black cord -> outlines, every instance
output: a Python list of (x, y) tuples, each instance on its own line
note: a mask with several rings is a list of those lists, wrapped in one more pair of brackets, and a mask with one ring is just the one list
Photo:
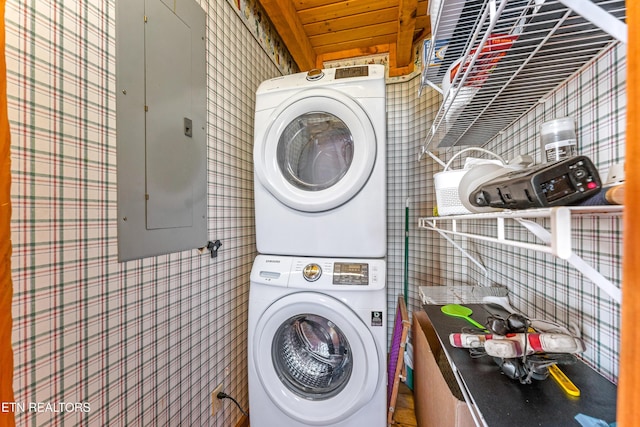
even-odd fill
[(248, 417), (249, 416), (247, 412), (245, 412), (237, 401), (232, 397), (223, 392), (219, 392), (216, 397), (219, 399), (229, 399), (233, 401), (237, 406), (239, 410), (240, 410), (242, 414)]
[[(528, 318), (524, 318), (526, 319), (525, 323), (524, 334), (524, 353), (522, 357), (522, 364), (526, 367), (527, 375), (525, 379), (525, 384), (531, 384), (531, 377), (533, 373), (532, 366), (527, 364), (527, 355), (529, 342), (528, 335), (531, 324)], [(523, 384), (522, 378), (520, 380)]]

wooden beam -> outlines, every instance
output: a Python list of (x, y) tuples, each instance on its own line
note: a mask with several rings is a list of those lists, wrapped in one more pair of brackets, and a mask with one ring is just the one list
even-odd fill
[(314, 68), (316, 60), (316, 54), (304, 30), (295, 8), (291, 0), (259, 0), (266, 13), (276, 29), (300, 70), (301, 71), (307, 71)]
[(388, 75), (390, 77), (398, 77), (410, 74), (414, 71), (415, 66), (414, 66), (413, 62), (408, 65), (404, 67), (395, 67), (389, 66)]
[[(640, 224), (636, 219), (640, 209), (640, 168), (632, 166), (626, 168), (625, 209), (623, 219), (623, 254), (621, 326), (621, 346), (618, 390), (617, 423), (621, 426), (631, 426), (638, 425), (637, 405), (640, 400), (640, 370), (637, 365), (640, 358), (640, 329), (637, 324), (640, 320), (640, 250)], [(635, 77), (640, 75), (640, 1), (626, 1), (626, 21), (628, 26), (627, 63), (626, 85), (627, 89), (626, 140), (626, 165), (634, 165), (636, 159), (640, 159), (640, 146), (633, 137), (640, 132), (640, 88), (635, 83)]]
[(431, 23), (427, 22), (427, 25), (423, 27), (417, 27), (419, 28), (417, 29), (422, 28), (422, 30), (414, 36), (414, 41), (422, 41), (426, 38), (431, 35), (431, 31), (430, 24)]
[(387, 35), (377, 36), (356, 40), (348, 40), (344, 42), (321, 46), (316, 46), (314, 49), (318, 55), (334, 52), (338, 52), (351, 49), (363, 48), (367, 48), (371, 46), (381, 45), (390, 43), (395, 44), (395, 34), (389, 34)]
[(395, 59), (397, 67), (405, 67), (413, 62), (413, 39), (415, 30), (418, 2), (418, 0), (400, 0), (399, 3), (398, 28), (397, 32), (396, 55)]
[(318, 54), (316, 61), (316, 68), (324, 68), (324, 62), (346, 59), (356, 58), (366, 56), (384, 53), (388, 53), (390, 48), (390, 44), (382, 44), (380, 45), (370, 46), (363, 48), (356, 48), (322, 54)]
[[(0, 0), (0, 398), (1, 402), (15, 402), (12, 379), (14, 375), (14, 361), (12, 345), (12, 308), (13, 286), (11, 271), (11, 255), (12, 251), (11, 234), (11, 176), (10, 129), (7, 105), (7, 85), (5, 51), (6, 30), (5, 25), (5, 0)], [(2, 410), (0, 414), (0, 425), (10, 427), (15, 426), (15, 415), (14, 410), (6, 411)]]
[(390, 44), (389, 61), (389, 66), (388, 73), (389, 77), (395, 77), (409, 74), (413, 72), (414, 68), (414, 60), (410, 61), (407, 65), (402, 66), (397, 64), (397, 49), (396, 44)]

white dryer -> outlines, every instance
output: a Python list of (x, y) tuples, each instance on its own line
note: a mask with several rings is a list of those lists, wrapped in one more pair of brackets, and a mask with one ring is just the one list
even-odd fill
[(257, 91), (254, 135), (255, 205), (257, 250), (261, 253), (286, 255), (376, 258), (386, 256), (386, 91), (382, 64), (319, 70), (285, 76), (262, 82)]
[(248, 350), (250, 423), (252, 427), (287, 427), (320, 426), (349, 427), (358, 426), (381, 427), (386, 425), (387, 396), (386, 391), (386, 320), (385, 262), (381, 260), (311, 258), (258, 255), (252, 268), (249, 302)]

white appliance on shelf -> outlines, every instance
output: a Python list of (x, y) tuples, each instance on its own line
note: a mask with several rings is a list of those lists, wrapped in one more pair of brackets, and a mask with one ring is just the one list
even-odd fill
[(264, 81), (257, 90), (254, 137), (256, 244), (259, 253), (283, 255), (378, 258), (386, 255), (386, 95), (384, 67), (380, 64), (310, 71)]
[(258, 255), (252, 268), (249, 300), (248, 327), (249, 403), (252, 427), (290, 426), (381, 427), (386, 425), (387, 394), (386, 389), (386, 265), (383, 259), (350, 259)]

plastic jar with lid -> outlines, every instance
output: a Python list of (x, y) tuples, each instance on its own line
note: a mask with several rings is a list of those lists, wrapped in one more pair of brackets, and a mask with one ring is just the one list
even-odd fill
[(542, 162), (553, 162), (578, 155), (577, 148), (577, 139), (575, 129), (575, 120), (570, 117), (563, 117), (545, 122), (541, 125), (540, 130), (542, 157)]

